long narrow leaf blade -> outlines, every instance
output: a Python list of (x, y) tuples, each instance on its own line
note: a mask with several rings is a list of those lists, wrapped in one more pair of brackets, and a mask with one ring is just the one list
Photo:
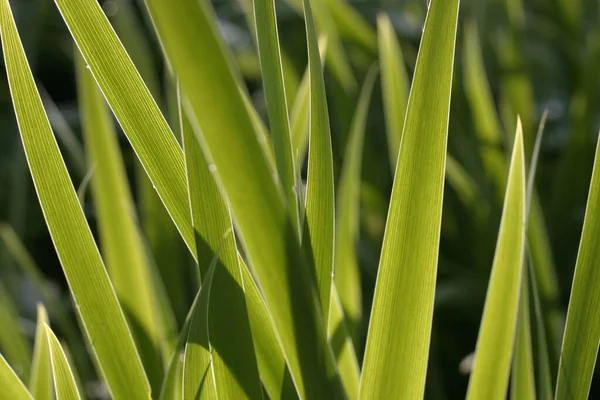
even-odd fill
[(342, 168), (338, 191), (337, 202), (334, 279), (348, 327), (354, 343), (358, 343), (358, 337), (362, 316), (362, 295), (360, 273), (357, 250), (359, 227), (360, 205), (360, 189), (363, 146), (369, 105), (373, 88), (377, 74), (377, 68), (372, 67), (369, 71), (364, 83), (355, 112)]
[[(185, 347), (185, 354), (183, 366), (183, 400), (210, 399), (218, 399), (216, 377), (214, 373), (209, 340), (209, 305), (211, 293), (211, 289), (216, 263), (205, 273), (203, 285), (199, 293), (198, 299), (195, 303)], [(227, 395), (223, 398), (229, 398)]]
[(77, 400), (81, 399), (73, 373), (61, 345), (49, 326), (45, 325), (44, 329), (49, 347), (52, 366), (52, 371), (56, 396), (56, 400)]
[(57, 5), (84, 59), (117, 118), (148, 175), (190, 250), (194, 249), (194, 239), (190, 221), (189, 205), (187, 201), (183, 154), (176, 139), (147, 88), (97, 2), (88, 0), (55, 0)]
[[(196, 250), (200, 273), (204, 283), (209, 265), (215, 260), (216, 264), (214, 276), (211, 280), (211, 293), (207, 326), (210, 343), (213, 377), (220, 398), (260, 398), (262, 393), (244, 294), (244, 286), (238, 262), (237, 248), (231, 218), (226, 204), (223, 200), (213, 173), (204, 155), (191, 125), (186, 115), (182, 111), (181, 123), (192, 214), (192, 219), (196, 240)], [(198, 319), (193, 317), (189, 334), (197, 333)]]
[(600, 292), (598, 288), (600, 284), (600, 269), (598, 263), (600, 259), (600, 211), (597, 207), (600, 203), (600, 140), (596, 152), (595, 161), (580, 246), (576, 264), (561, 354), (555, 399), (588, 398), (600, 340)]
[(30, 391), (36, 400), (51, 400), (53, 391), (52, 378), (52, 373), (50, 359), (50, 354), (48, 344), (46, 337), (45, 326), (49, 323), (46, 309), (40, 304), (37, 305), (37, 319), (33, 361), (32, 364), (30, 381), (29, 386)]
[(159, 328), (160, 324), (156, 312), (157, 308), (154, 301), (155, 295), (152, 285), (150, 267), (139, 230), (133, 215), (134, 206), (127, 180), (126, 174), (110, 112), (92, 76), (81, 58), (77, 56), (77, 71), (80, 108), (86, 152), (90, 163), (94, 169), (92, 185), (100, 236), (101, 248), (110, 277), (129, 323), (148, 377), (154, 390), (158, 390), (162, 377), (162, 361), (160, 351), (161, 340)]
[(381, 81), (384, 100), (386, 128), (388, 139), (388, 147), (390, 162), (392, 170), (395, 170), (401, 141), (408, 99), (410, 84), (407, 74), (401, 49), (389, 17), (384, 14), (380, 14), (377, 19), (379, 47), (379, 56), (381, 64)]
[(33, 398), (27, 390), (24, 384), (19, 379), (15, 372), (11, 368), (3, 356), (0, 353), (0, 389), (0, 400), (33, 400)]
[(273, 317), (292, 375), (302, 397), (321, 398), (339, 392), (340, 386), (335, 374), (333, 359), (327, 341), (326, 332), (313, 282), (303, 258), (298, 239), (283, 201), (281, 190), (275, 183), (268, 163), (258, 141), (238, 88), (236, 74), (229, 62), (231, 56), (227, 53), (216, 26), (214, 13), (207, 2), (146, 0), (162, 44), (180, 81), (182, 90), (186, 95), (190, 106), (185, 108), (193, 126), (196, 122), (201, 133), (203, 150), (210, 155), (224, 192), (229, 202), (236, 226), (252, 267), (256, 273), (260, 286)]
[(530, 315), (528, 278), (527, 269), (523, 267), (522, 275), (521, 290), (519, 297), (519, 304), (514, 352), (512, 363), (511, 382), (511, 399), (516, 400), (536, 400), (536, 394), (533, 354)]
[(272, 138), (280, 180), (283, 188), (292, 222), (298, 231), (299, 224), (298, 195), (299, 191), (296, 182), (296, 175), (294, 167), (294, 159), (292, 151), (290, 127), (286, 97), (275, 9), (275, 0), (254, 0), (253, 2), (258, 49), (262, 73), (265, 78), (263, 82)]
[(12, 97), (23, 143), (38, 196), (53, 241), (89, 339), (94, 345), (95, 354), (114, 399), (147, 398), (151, 392), (124, 316), (83, 213), (46, 116), (25, 56), (7, 0), (1, 0), (0, 5), (0, 23), (5, 62)]
[(359, 398), (419, 398), (423, 395), (430, 338), (437, 267), (450, 100), (459, 0), (432, 0), (427, 15), (407, 111), (386, 226), (363, 365)]
[(309, 105), (310, 113), (308, 166), (306, 196), (305, 204), (306, 212), (302, 243), (308, 258), (313, 263), (315, 268), (317, 288), (326, 325), (328, 320), (333, 268), (335, 220), (335, 202), (333, 170), (333, 160), (329, 119), (323, 72), (320, 57), (316, 29), (314, 25), (310, 0), (303, 0), (305, 17), (309, 62), (310, 90)]
[(470, 378), (467, 396), (468, 400), (483, 399), (504, 399), (506, 395), (516, 329), (523, 260), (525, 236), (525, 168), (523, 138), (520, 121), (518, 121), (506, 192), (503, 212), (494, 261), (492, 268), (483, 316), (478, 338), (473, 371)]

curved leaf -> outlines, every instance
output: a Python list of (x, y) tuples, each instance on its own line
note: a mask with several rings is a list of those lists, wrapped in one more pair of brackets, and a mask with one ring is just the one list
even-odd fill
[(15, 372), (11, 368), (2, 355), (0, 353), (0, 389), (0, 400), (33, 400), (33, 397), (30, 395), (25, 386), (19, 379)]
[(77, 384), (70, 366), (61, 345), (49, 326), (45, 325), (44, 328), (48, 343), (52, 367), (55, 391), (57, 400), (78, 400), (81, 398), (79, 394)]

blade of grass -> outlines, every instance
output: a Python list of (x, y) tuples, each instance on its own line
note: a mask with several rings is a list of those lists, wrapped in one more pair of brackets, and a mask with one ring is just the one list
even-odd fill
[(598, 208), (600, 201), (600, 140), (597, 147), (586, 212), (573, 281), (561, 353), (555, 399), (588, 398), (600, 340), (600, 293), (598, 289), (600, 282), (600, 270), (597, 265), (600, 258), (600, 246), (597, 241), (600, 236), (600, 212)]
[(480, 145), (480, 152), (486, 174), (489, 178), (496, 199), (501, 202), (505, 193), (506, 181), (506, 163), (504, 153), (502, 149), (503, 139), (502, 130), (486, 75), (476, 22), (472, 20), (466, 24), (465, 31), (463, 53), (465, 90), (469, 104), (471, 108), (477, 135)]
[[(304, 162), (308, 145), (309, 136), (310, 96), (310, 72), (308, 66), (301, 80), (297, 94), (294, 100), (290, 114), (291, 122), (291, 131), (292, 147), (296, 170), (300, 171)], [(326, 61), (327, 47), (327, 40), (324, 36), (319, 38), (319, 46), (320, 58), (323, 63)]]
[(55, 247), (88, 337), (93, 346), (96, 358), (114, 398), (148, 398), (150, 390), (130, 332), (79, 202), (58, 148), (32, 77), (7, 0), (1, 0), (0, 5), (0, 24), (5, 62), (14, 107), (30, 169), (44, 215)]
[(248, 306), (248, 312), (261, 380), (269, 397), (273, 399), (297, 399), (298, 395), (289, 371), (286, 364), (286, 360), (281, 348), (280, 340), (277, 334), (272, 317), (266, 305), (258, 287), (250, 271), (241, 257), (239, 257), (246, 298)]
[(0, 353), (0, 388), (3, 388), (0, 392), (0, 400), (33, 400), (33, 398), (24, 385), (19, 379), (17, 375)]
[(366, 20), (345, 0), (326, 0), (325, 2), (328, 6), (332, 18), (337, 28), (342, 39), (353, 42), (360, 45), (365, 49), (369, 51), (374, 55), (377, 51), (377, 37), (375, 32)]
[(341, 381), (347, 398), (357, 400), (360, 380), (360, 369), (350, 331), (347, 324), (347, 318), (344, 313), (342, 304), (337, 290), (334, 283), (332, 290), (329, 314), (329, 318), (328, 337), (336, 359)]
[[(210, 376), (215, 384), (218, 395), (222, 398), (262, 398), (262, 393), (244, 294), (244, 286), (238, 262), (237, 249), (231, 218), (226, 204), (222, 198), (213, 171), (207, 162), (187, 117), (181, 108), (181, 124), (193, 225), (196, 239), (196, 249), (200, 275), (205, 285), (208, 266), (216, 259), (215, 273), (210, 282), (210, 306), (205, 313), (199, 308), (191, 321), (190, 335), (195, 334), (198, 340), (203, 339), (198, 334), (207, 335), (211, 340), (207, 343), (212, 364)], [(203, 315), (208, 321), (196, 319)], [(193, 365), (189, 371), (194, 372), (197, 365)], [(207, 332), (201, 331), (207, 323)], [(184, 367), (184, 376), (188, 373)], [(202, 346), (204, 342), (197, 342)]]
[(52, 373), (49, 348), (46, 336), (45, 327), (49, 322), (46, 310), (42, 304), (37, 304), (37, 317), (36, 332), (34, 346), (34, 353), (29, 384), (28, 386), (31, 393), (36, 400), (51, 400), (53, 397)]
[(52, 368), (52, 372), (54, 383), (56, 398), (58, 400), (77, 400), (81, 399), (74, 376), (62, 347), (58, 340), (48, 325), (44, 325), (44, 329), (51, 360)]
[[(183, 364), (183, 400), (208, 399), (218, 399), (222, 395), (218, 392), (217, 385), (217, 377), (215, 373), (211, 355), (211, 348), (209, 342), (209, 305), (211, 294), (211, 287), (216, 264), (205, 272), (203, 284), (193, 311), (185, 346), (185, 354)], [(226, 392), (222, 398), (230, 398)]]
[(517, 127), (509, 173), (503, 212), (498, 238), (477, 345), (473, 370), (469, 383), (467, 399), (504, 399), (506, 395), (516, 329), (525, 240), (526, 200), (524, 148), (521, 124), (519, 119)]
[(388, 138), (388, 146), (390, 162), (392, 171), (394, 171), (397, 163), (409, 94), (410, 82), (407, 74), (401, 49), (399, 44), (393, 27), (389, 18), (386, 14), (379, 14), (377, 19), (379, 46), (379, 57), (381, 64), (381, 80), (384, 103), (386, 130)]
[(160, 110), (97, 2), (88, 0), (54, 0), (58, 7), (85, 61), (128, 138), (139, 159), (190, 250), (194, 250), (194, 241), (186, 192), (184, 159), (181, 149)]
[(359, 332), (362, 319), (362, 295), (360, 275), (360, 267), (358, 261), (357, 247), (359, 232), (360, 210), (360, 189), (363, 146), (369, 106), (374, 84), (377, 77), (377, 67), (371, 67), (365, 79), (354, 114), (353, 122), (346, 150), (339, 183), (337, 201), (336, 232), (334, 276), (335, 285), (342, 306), (349, 332), (355, 344), (359, 344)]
[(310, 0), (303, 0), (307, 37), (310, 91), (309, 98), (309, 134), (308, 165), (305, 202), (305, 214), (302, 244), (308, 259), (314, 264), (317, 287), (326, 327), (329, 316), (329, 308), (333, 276), (335, 217), (335, 201), (333, 167), (333, 160), (329, 119), (323, 72), (319, 52), (316, 29), (314, 25)]
[(161, 354), (160, 353), (161, 341), (159, 317), (156, 313), (157, 308), (154, 301), (156, 294), (152, 286), (150, 267), (135, 219), (133, 200), (128, 185), (125, 167), (121, 156), (116, 132), (114, 128), (109, 109), (83, 59), (77, 55), (76, 65), (79, 101), (86, 152), (90, 163), (95, 168), (92, 180), (93, 197), (96, 208), (102, 254), (120, 303), (125, 313), (152, 388), (158, 392), (163, 375)]
[(432, 0), (427, 15), (409, 100), (386, 226), (362, 371), (359, 398), (419, 398), (423, 396), (431, 330), (440, 231), (450, 99), (459, 1)]
[(278, 173), (287, 201), (288, 211), (295, 229), (299, 231), (298, 186), (296, 182), (296, 174), (294, 168), (294, 159), (292, 151), (290, 127), (286, 97), (281, 55), (279, 44), (279, 37), (276, 20), (275, 0), (254, 0), (253, 3), (258, 50), (262, 72), (264, 88), (273, 144), (275, 153)]
[(534, 345), (533, 351), (534, 353), (536, 380), (536, 391), (537, 397), (541, 400), (550, 400), (554, 398), (550, 359), (549, 358), (549, 346), (546, 337), (546, 327), (536, 280), (535, 271), (535, 267), (533, 267), (533, 259), (528, 248), (528, 266), (530, 289), (530, 301), (533, 305), (535, 323), (533, 325), (532, 334)]
[(15, 305), (1, 281), (0, 284), (0, 326), (3, 326), (0, 330), (0, 346), (10, 364), (17, 374), (24, 380), (28, 381), (32, 358), (31, 349), (27, 339), (21, 331), (19, 323), (19, 316)]
[(271, 313), (295, 382), (302, 398), (320, 398), (339, 393), (340, 387), (334, 369), (334, 363), (326, 338), (326, 331), (309, 269), (302, 256), (298, 238), (284, 206), (281, 189), (275, 183), (268, 163), (258, 141), (238, 88), (236, 75), (229, 62), (231, 56), (227, 53), (216, 26), (214, 12), (206, 2), (190, 3), (184, 0), (176, 0), (168, 3), (158, 0), (146, 0), (163, 46), (187, 96), (189, 103), (186, 110), (194, 127), (197, 122), (203, 149), (216, 168), (222, 189), (229, 202), (236, 226)]
[(529, 296), (528, 276), (526, 268), (523, 268), (522, 272), (521, 292), (520, 290), (516, 331), (516, 335), (514, 349), (514, 354), (512, 364), (510, 397), (514, 400), (536, 400), (536, 393), (533, 354), (531, 332)]

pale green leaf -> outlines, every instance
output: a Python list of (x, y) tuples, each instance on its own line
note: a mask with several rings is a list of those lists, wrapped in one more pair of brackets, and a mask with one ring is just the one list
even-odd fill
[(52, 238), (88, 337), (93, 346), (96, 358), (112, 394), (115, 399), (149, 398), (150, 389), (124, 316), (83, 213), (46, 116), (25, 56), (7, 0), (2, 0), (0, 4), (2, 41), (9, 84), (22, 139), (39, 200)]
[(158, 390), (163, 373), (160, 349), (161, 344), (160, 325), (155, 302), (156, 294), (152, 286), (150, 266), (144, 249), (144, 245), (135, 218), (133, 201), (128, 184), (125, 167), (120, 152), (117, 136), (109, 109), (92, 75), (86, 67), (81, 57), (77, 56), (77, 63), (78, 92), (84, 142), (89, 163), (94, 169), (92, 180), (93, 197), (96, 211), (102, 253), (112, 282), (129, 324), (152, 388)]
[(459, 0), (432, 0), (427, 15), (411, 90), (390, 203), (376, 285), (361, 380), (359, 398), (419, 398), (423, 397), (432, 321), (434, 293), (437, 269), (450, 99)]
[(0, 353), (0, 389), (0, 400), (33, 400), (33, 398), (24, 385), (19, 379), (16, 373), (11, 368), (3, 356)]
[(317, 288), (321, 304), (321, 309), (327, 325), (328, 320), (333, 268), (335, 219), (335, 201), (331, 136), (327, 103), (323, 73), (320, 57), (316, 29), (314, 25), (310, 0), (303, 0), (307, 38), (310, 83), (309, 108), (310, 109), (308, 163), (305, 204), (306, 209), (304, 223), (302, 244), (308, 259), (315, 269)]
[[(300, 171), (304, 162), (308, 145), (309, 136), (310, 98), (310, 73), (308, 65), (301, 81), (290, 112), (291, 126), (291, 132), (292, 146), (296, 170)], [(324, 37), (319, 37), (319, 43), (320, 57), (322, 62), (326, 62), (327, 46), (327, 39)]]
[(298, 395), (286, 363), (285, 357), (281, 349), (280, 340), (276, 332), (273, 320), (256, 283), (251, 273), (241, 257), (239, 257), (246, 298), (254, 345), (261, 380), (270, 399), (297, 399)]
[(357, 250), (359, 235), (360, 205), (360, 192), (362, 155), (368, 111), (374, 84), (377, 76), (377, 68), (372, 67), (365, 79), (357, 105), (346, 149), (340, 177), (336, 203), (336, 229), (334, 277), (335, 284), (342, 306), (348, 328), (354, 343), (358, 343), (360, 326), (362, 319), (362, 295), (360, 273)]
[(181, 148), (154, 100), (97, 2), (89, 0), (55, 0), (57, 5), (83, 57), (148, 175), (190, 250), (194, 249), (194, 239), (190, 219), (190, 212), (186, 192), (184, 160)]
[(45, 325), (44, 328), (50, 355), (52, 367), (52, 372), (54, 383), (56, 398), (58, 400), (77, 400), (81, 399), (74, 376), (66, 356), (58, 340), (48, 325)]
[(386, 128), (388, 140), (388, 148), (391, 167), (394, 171), (398, 158), (398, 153), (401, 141), (409, 92), (410, 82), (407, 74), (401, 49), (395, 34), (394, 29), (388, 16), (384, 14), (379, 14), (377, 21), (378, 25), (379, 57), (381, 65), (381, 82), (384, 101)]
[(600, 270), (599, 266), (600, 254), (600, 211), (597, 207), (600, 203), (600, 140), (596, 150), (595, 160), (580, 245), (576, 263), (561, 353), (555, 399), (584, 399), (588, 397), (600, 341), (600, 292), (598, 288), (600, 284)]
[(34, 351), (29, 385), (29, 389), (33, 396), (37, 400), (49, 400), (53, 398), (52, 370), (51, 367), (49, 347), (46, 335), (45, 327), (49, 322), (46, 310), (42, 304), (37, 304), (37, 317), (36, 332), (34, 346)]
[(298, 239), (283, 201), (282, 190), (277, 185), (259, 142), (239, 91), (237, 74), (230, 64), (231, 56), (227, 51), (217, 29), (214, 13), (207, 2), (146, 0), (148, 6), (163, 46), (189, 102), (186, 111), (194, 127), (197, 122), (203, 149), (217, 171), (222, 190), (228, 200), (237, 229), (272, 316), (286, 356), (291, 373), (302, 397), (321, 398), (341, 391), (335, 372), (333, 360), (326, 338), (326, 332), (309, 269), (303, 258)]
[(263, 83), (270, 125), (271, 136), (274, 148), (279, 177), (287, 201), (288, 211), (294, 226), (299, 232), (298, 186), (296, 182), (296, 175), (294, 167), (294, 159), (292, 151), (290, 126), (281, 57), (275, 7), (275, 0), (254, 0), (253, 2), (258, 50), (263, 78)]
[(509, 173), (502, 218), (498, 238), (477, 345), (473, 371), (470, 378), (467, 399), (505, 399), (506, 395), (518, 315), (525, 237), (526, 203), (524, 150), (521, 123), (518, 121)]
[(332, 288), (329, 317), (328, 337), (336, 360), (341, 381), (346, 394), (346, 398), (350, 399), (354, 399), (358, 398), (358, 394), (360, 378), (360, 369), (350, 331), (347, 324), (347, 320), (335, 283)]
[(531, 332), (530, 313), (529, 297), (528, 274), (526, 268), (523, 266), (521, 288), (519, 298), (518, 312), (516, 330), (516, 334), (512, 364), (511, 381), (511, 388), (510, 395), (512, 400), (536, 400), (533, 353)]
[[(211, 291), (209, 307), (206, 312), (197, 310), (191, 322), (190, 335), (198, 335), (198, 326), (207, 325), (212, 369), (208, 376), (214, 382), (219, 398), (262, 398), (262, 393), (244, 294), (244, 286), (238, 262), (237, 249), (232, 223), (227, 205), (223, 200), (215, 179), (214, 166), (209, 166), (187, 117), (182, 109), (181, 116), (181, 123), (193, 224), (196, 241), (196, 250), (200, 274), (203, 281), (203, 286), (207, 284), (205, 276), (212, 261), (216, 263), (215, 271), (210, 283)], [(198, 315), (202, 315), (207, 321), (200, 321)], [(189, 372), (184, 369), (184, 376)]]
[(464, 66), (464, 82), (467, 99), (472, 111), (476, 134), (480, 145), (480, 153), (485, 171), (491, 182), (496, 197), (502, 201), (506, 185), (506, 163), (504, 153), (502, 149), (503, 135), (498, 115), (495, 108), (491, 91), (489, 87), (482, 56), (482, 51), (477, 30), (477, 26), (473, 20), (468, 22), (465, 29), (463, 52)]
[[(185, 352), (183, 366), (183, 400), (210, 399), (216, 399), (220, 398), (220, 392), (218, 395), (216, 377), (214, 372), (209, 341), (209, 305), (211, 294), (211, 288), (216, 262), (205, 272), (203, 284), (198, 295), (198, 300), (195, 302), (193, 310), (185, 346)], [(222, 398), (231, 398), (226, 393)]]

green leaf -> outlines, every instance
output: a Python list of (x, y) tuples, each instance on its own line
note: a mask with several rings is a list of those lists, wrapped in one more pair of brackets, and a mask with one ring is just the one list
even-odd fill
[(440, 231), (450, 99), (458, 9), (458, 0), (448, 1), (432, 0), (427, 15), (410, 96), (395, 175), (378, 273), (363, 365), (359, 398), (419, 398), (423, 396), (431, 329)]
[(56, 396), (56, 400), (77, 400), (81, 398), (78, 389), (74, 376), (65, 354), (58, 340), (48, 325), (44, 325), (52, 366), (52, 371)]
[(0, 281), (0, 325), (3, 329), (0, 329), (0, 347), (17, 374), (25, 380), (29, 380), (29, 372), (32, 361), (31, 349), (27, 339), (21, 331), (18, 312), (4, 285)]
[(133, 200), (128, 185), (125, 167), (121, 156), (117, 137), (109, 110), (92, 75), (86, 67), (81, 57), (77, 56), (77, 72), (80, 109), (85, 146), (88, 159), (94, 170), (92, 185), (102, 253), (118, 298), (129, 324), (152, 388), (157, 391), (162, 380), (163, 371), (160, 351), (161, 341), (160, 323), (155, 302), (156, 294), (152, 284), (150, 267), (135, 217)]
[[(292, 147), (296, 169), (298, 171), (300, 171), (304, 162), (308, 145), (309, 135), (310, 99), (310, 70), (308, 65), (300, 83), (297, 94), (294, 100), (290, 114), (291, 122), (291, 131)], [(327, 39), (324, 37), (320, 37), (319, 42), (320, 59), (324, 63), (326, 59), (327, 49)]]
[(334, 283), (332, 290), (329, 314), (329, 318), (328, 337), (337, 362), (338, 369), (344, 390), (348, 399), (354, 399), (358, 398), (358, 394), (360, 379), (360, 369), (350, 331), (347, 324), (347, 319), (335, 285)]
[(183, 155), (178, 143), (157, 105), (97, 2), (89, 0), (55, 0), (57, 5), (83, 57), (148, 175), (190, 250), (194, 250), (194, 239), (191, 225), (185, 178), (185, 171)]
[(164, 49), (187, 97), (186, 111), (193, 126), (197, 125), (202, 136), (201, 145), (217, 172), (222, 191), (229, 202), (235, 224), (252, 268), (256, 273), (260, 287), (273, 318), (293, 377), (302, 398), (317, 398), (328, 397), (340, 390), (326, 336), (326, 332), (308, 265), (303, 258), (298, 239), (283, 201), (282, 189), (277, 186), (258, 140), (238, 87), (237, 75), (229, 63), (231, 55), (227, 52), (216, 26), (214, 12), (206, 2), (146, 0)]
[[(181, 109), (181, 123), (193, 224), (196, 240), (196, 250), (200, 273), (203, 280), (203, 286), (208, 285), (210, 293), (210, 305), (199, 305), (192, 319), (189, 340), (204, 340), (204, 334), (211, 340), (206, 342), (212, 364), (211, 371), (208, 375), (210, 381), (215, 383), (218, 396), (224, 398), (262, 398), (262, 393), (244, 294), (244, 286), (238, 262), (237, 249), (231, 218), (227, 206), (223, 200), (213, 173), (214, 167), (209, 166), (187, 117)], [(208, 284), (206, 278), (208, 267), (212, 262), (216, 263), (214, 276)], [(197, 365), (187, 363), (187, 349), (186, 351), (186, 363), (184, 367), (184, 380), (189, 372), (185, 368), (190, 367), (189, 371), (194, 372)], [(205, 312), (201, 307), (209, 307)], [(197, 342), (202, 346), (205, 342)]]
[(518, 400), (532, 400), (536, 399), (536, 393), (532, 342), (530, 316), (529, 295), (528, 276), (527, 269), (523, 268), (521, 272), (522, 278), (519, 300), (515, 342), (511, 376), (511, 389), (510, 393), (511, 399)]
[(375, 32), (366, 20), (345, 0), (326, 0), (325, 2), (328, 6), (333, 20), (339, 32), (339, 35), (346, 41), (351, 41), (360, 45), (371, 52), (376, 54), (377, 48), (377, 38)]
[(388, 139), (388, 146), (390, 162), (392, 170), (395, 170), (401, 141), (405, 117), (405, 111), (407, 107), (410, 84), (407, 74), (401, 49), (399, 44), (393, 27), (389, 18), (386, 14), (380, 14), (377, 19), (379, 48), (379, 57), (381, 64), (381, 80), (384, 103), (385, 117), (386, 127)]
[(502, 130), (486, 75), (479, 38), (475, 21), (469, 21), (466, 25), (465, 30), (463, 51), (464, 69), (464, 82), (467, 99), (472, 111), (476, 134), (480, 144), (480, 153), (485, 171), (490, 180), (496, 198), (502, 201), (506, 185), (506, 164), (505, 157), (502, 147), (503, 141)]
[(321, 308), (326, 324), (328, 319), (333, 269), (335, 217), (335, 201), (331, 136), (327, 103), (323, 73), (320, 57), (316, 29), (314, 25), (310, 0), (304, 0), (304, 7), (309, 63), (310, 90), (309, 105), (310, 112), (309, 125), (309, 143), (305, 206), (306, 207), (302, 243), (308, 258), (315, 267), (317, 288), (321, 304)]
[(287, 204), (293, 225), (298, 231), (299, 227), (298, 186), (296, 182), (296, 175), (294, 167), (294, 159), (292, 151), (290, 127), (286, 97), (281, 55), (280, 50), (275, 7), (275, 0), (254, 0), (253, 2), (258, 50), (260, 61), (264, 88), (272, 138), (280, 180), (287, 200)]
[(270, 399), (297, 399), (298, 395), (289, 371), (274, 324), (273, 319), (266, 305), (254, 278), (242, 258), (239, 257), (246, 298), (254, 345), (261, 380)]
[(554, 399), (551, 372), (551, 366), (549, 356), (549, 349), (548, 342), (546, 338), (546, 327), (536, 280), (535, 269), (531, 264), (533, 263), (530, 250), (528, 256), (529, 266), (530, 300), (533, 305), (535, 323), (533, 325), (532, 334), (534, 345), (535, 375), (536, 373), (536, 391), (537, 397), (541, 400), (550, 400)]
[(504, 399), (506, 395), (518, 315), (525, 237), (526, 203), (524, 154), (522, 128), (519, 119), (517, 129), (509, 173), (503, 212), (492, 270), (489, 283), (485, 306), (478, 338), (473, 371), (470, 378), (467, 399)]
[[(204, 274), (204, 281), (193, 310), (186, 342), (185, 347), (185, 356), (183, 364), (183, 400), (208, 399), (218, 399), (221, 394), (218, 394), (216, 373), (214, 372), (209, 341), (209, 305), (211, 294), (211, 287), (216, 263)], [(223, 398), (231, 398), (227, 392)]]
[(372, 67), (369, 71), (363, 85), (355, 112), (342, 167), (337, 195), (335, 256), (334, 277), (335, 284), (351, 336), (355, 343), (359, 343), (359, 330), (362, 319), (362, 294), (357, 249), (359, 232), (360, 210), (360, 189), (363, 145), (370, 100), (377, 75), (377, 68)]
[(600, 282), (600, 270), (597, 263), (600, 258), (600, 246), (597, 241), (600, 236), (600, 211), (597, 207), (600, 203), (600, 140), (597, 148), (580, 245), (576, 264), (561, 352), (555, 400), (579, 398), (583, 399), (588, 398), (600, 340), (600, 293), (598, 289)]
[(96, 358), (114, 399), (149, 398), (150, 389), (124, 316), (74, 190), (45, 113), (25, 56), (7, 0), (0, 1), (2, 41), (9, 84), (22, 139), (39, 200), (55, 247), (88, 337), (93, 346)]
[(3, 356), (0, 353), (0, 388), (3, 388), (0, 392), (0, 400), (33, 400), (33, 398), (27, 390), (24, 384), (19, 379), (16, 373), (11, 368)]
[(34, 352), (29, 385), (30, 392), (36, 400), (49, 400), (53, 398), (52, 372), (48, 342), (46, 336), (45, 327), (49, 322), (46, 310), (42, 304), (37, 304), (37, 317), (36, 332), (34, 346)]

